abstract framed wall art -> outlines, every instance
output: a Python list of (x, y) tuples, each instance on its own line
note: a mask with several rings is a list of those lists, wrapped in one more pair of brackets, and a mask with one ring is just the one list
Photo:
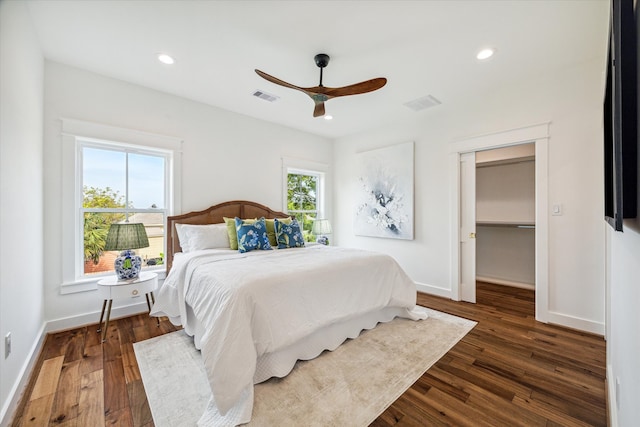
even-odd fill
[(409, 142), (388, 147), (357, 153), (357, 178), (358, 176), (354, 231), (356, 235), (410, 240), (414, 238), (413, 216), (414, 182), (414, 142)]

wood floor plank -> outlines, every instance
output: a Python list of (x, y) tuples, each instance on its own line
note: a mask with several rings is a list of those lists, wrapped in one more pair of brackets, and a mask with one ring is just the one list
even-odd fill
[(65, 351), (65, 363), (81, 360), (83, 357), (84, 342), (84, 338), (86, 333), (86, 328), (80, 328), (69, 331), (69, 339), (66, 346)]
[(132, 420), (134, 427), (138, 427), (143, 426), (153, 421), (151, 412), (141, 378), (140, 379), (127, 383), (127, 388), (132, 417)]
[[(497, 426), (538, 425), (572, 427), (607, 426), (606, 387), (606, 344), (602, 337), (535, 321), (535, 295), (533, 291), (480, 283), (477, 287), (477, 304), (470, 304), (418, 293), (418, 304), (479, 322), (477, 326), (436, 363), (372, 423), (373, 427), (474, 426)], [(75, 427), (114, 425), (144, 427), (154, 426), (133, 350), (132, 343), (177, 330), (166, 318), (161, 318), (160, 327), (147, 313), (111, 321), (106, 342), (101, 344), (96, 324), (47, 336), (43, 349), (11, 426), (32, 425)], [(73, 386), (69, 383), (78, 381), (77, 416), (73, 418), (73, 405)], [(57, 381), (50, 374), (60, 370)], [(56, 383), (54, 394), (46, 394)], [(60, 420), (56, 419), (62, 413), (69, 414)], [(40, 371), (44, 378), (38, 383)]]
[(80, 375), (80, 366), (83, 360), (76, 360), (62, 365), (62, 370), (55, 395), (55, 399), (52, 407), (51, 414), (50, 425), (57, 425), (66, 420), (74, 419), (78, 416), (79, 396), (81, 386)]
[(49, 395), (55, 395), (64, 360), (64, 356), (59, 356), (45, 360), (41, 367), (34, 387), (29, 400), (34, 400)]
[(45, 427), (49, 425), (49, 419), (51, 414), (51, 410), (55, 396), (55, 394), (47, 394), (38, 398), (30, 399), (26, 405), (25, 412), (21, 419), (19, 426), (40, 427)]
[(518, 406), (527, 408), (533, 412), (537, 413), (543, 416), (547, 419), (547, 423), (553, 422), (566, 427), (584, 427), (596, 425), (603, 425), (601, 424), (589, 424), (577, 419), (570, 415), (550, 405), (535, 399), (524, 399), (517, 396), (514, 399), (513, 403)]
[[(481, 426), (496, 426), (495, 421), (492, 416), (469, 406), (461, 404), (459, 400), (438, 389), (433, 387), (425, 395), (416, 395), (411, 388), (406, 393), (416, 398), (414, 401), (416, 405), (421, 405), (430, 406), (437, 410), (440, 414), (446, 417), (447, 421), (450, 425), (474, 427)], [(460, 410), (464, 407), (464, 411)]]
[(83, 354), (83, 358), (80, 364), (80, 375), (84, 375), (94, 371), (103, 369), (103, 348), (101, 344), (91, 345), (92, 346), (85, 347)]
[(82, 426), (89, 426), (102, 427), (105, 425), (104, 394), (104, 379), (102, 370), (98, 370), (87, 373), (81, 377), (81, 389), (79, 397), (79, 410), (77, 418), (77, 425)]
[(141, 379), (141, 375), (138, 367), (132, 343), (129, 342), (121, 346), (122, 361), (123, 369), (124, 369), (125, 383), (128, 384)]

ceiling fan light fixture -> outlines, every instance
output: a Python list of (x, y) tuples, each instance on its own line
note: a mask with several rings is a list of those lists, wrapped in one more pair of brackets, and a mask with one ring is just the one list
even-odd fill
[(486, 48), (482, 49), (477, 53), (476, 58), (479, 60), (486, 60), (493, 56), (495, 52), (495, 49), (491, 48)]
[(323, 86), (323, 69), (328, 65), (330, 58), (328, 54), (318, 54), (313, 58), (320, 72), (320, 80), (318, 86), (312, 87), (300, 87), (279, 79), (263, 72), (257, 69), (254, 70), (259, 76), (268, 81), (275, 84), (302, 92), (311, 98), (314, 103), (314, 108), (313, 117), (320, 117), (325, 116), (325, 102), (333, 98), (366, 93), (380, 89), (387, 83), (387, 79), (381, 77), (346, 86), (334, 88)]
[(167, 65), (171, 65), (175, 63), (175, 59), (169, 55), (165, 53), (158, 53), (157, 55), (157, 59), (162, 63)]

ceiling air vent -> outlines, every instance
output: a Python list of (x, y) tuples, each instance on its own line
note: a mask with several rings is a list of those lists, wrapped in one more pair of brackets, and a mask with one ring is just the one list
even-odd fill
[(253, 96), (255, 96), (266, 101), (271, 102), (275, 102), (279, 97), (275, 95), (264, 92), (265, 91), (256, 90), (253, 94)]
[(434, 97), (429, 95), (423, 97), (413, 100), (403, 104), (414, 111), (420, 111), (432, 107), (442, 104), (439, 100)]

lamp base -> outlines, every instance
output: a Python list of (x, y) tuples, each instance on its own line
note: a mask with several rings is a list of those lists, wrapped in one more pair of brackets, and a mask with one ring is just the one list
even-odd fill
[(134, 253), (136, 252), (132, 250), (123, 250), (115, 260), (114, 267), (116, 274), (119, 280), (130, 280), (138, 278), (142, 264), (142, 258)]
[(318, 235), (316, 241), (318, 244), (329, 245), (329, 240), (327, 236), (321, 235), (319, 237)]

